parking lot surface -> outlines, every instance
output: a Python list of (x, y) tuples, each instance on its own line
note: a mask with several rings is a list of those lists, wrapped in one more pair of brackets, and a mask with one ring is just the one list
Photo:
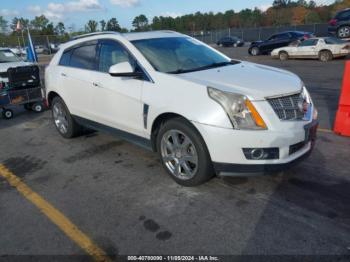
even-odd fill
[[(90, 133), (72, 140), (65, 140), (59, 136), (51, 120), (50, 112), (36, 114), (19, 110), (15, 118), (9, 121), (0, 119), (0, 134), (1, 138), (0, 163), (71, 221), (108, 255), (154, 255), (158, 254), (177, 255), (191, 254), (196, 255), (327, 255), (328, 261), (349, 261), (350, 249), (350, 186), (349, 169), (350, 139), (338, 136), (324, 130), (320, 132), (315, 150), (309, 158), (295, 167), (285, 172), (256, 177), (242, 178), (236, 177), (216, 178), (201, 187), (185, 188), (177, 185), (163, 170), (156, 154), (113, 137), (98, 133)], [(49, 219), (42, 210), (29, 201), (5, 179), (0, 176), (0, 255), (85, 255), (86, 251), (63, 230), (66, 225), (58, 226)], [(246, 57), (246, 48), (222, 49), (231, 57), (284, 68), (300, 75), (308, 87), (319, 110), (321, 128), (330, 129), (333, 124), (339, 96), (344, 65), (344, 60), (336, 60), (326, 64), (316, 61), (288, 61), (282, 62), (266, 57)]]

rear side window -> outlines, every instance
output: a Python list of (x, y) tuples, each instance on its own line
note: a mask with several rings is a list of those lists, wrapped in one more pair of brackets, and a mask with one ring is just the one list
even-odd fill
[(310, 40), (306, 40), (302, 42), (301, 42), (299, 46), (301, 47), (316, 46), (318, 42), (318, 39), (308, 39)]
[(96, 68), (96, 46), (95, 44), (93, 45), (88, 45), (80, 47), (74, 49), (70, 59), (70, 66), (73, 67), (83, 69), (91, 70), (95, 70)]

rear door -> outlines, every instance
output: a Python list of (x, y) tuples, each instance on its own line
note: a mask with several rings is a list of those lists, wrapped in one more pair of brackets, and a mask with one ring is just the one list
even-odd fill
[(64, 52), (59, 63), (59, 71), (60, 91), (59, 89), (60, 94), (64, 100), (72, 114), (86, 118), (90, 118), (92, 109), (91, 104), (91, 94), (93, 87), (93, 82), (96, 69), (97, 41), (89, 41), (81, 43), (70, 48)]

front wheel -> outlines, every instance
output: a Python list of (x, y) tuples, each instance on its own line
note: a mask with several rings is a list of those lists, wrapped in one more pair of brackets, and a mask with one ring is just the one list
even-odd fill
[(167, 121), (160, 129), (157, 138), (157, 149), (162, 162), (163, 166), (173, 179), (179, 184), (185, 186), (196, 186), (204, 183), (213, 177), (214, 173), (211, 160), (204, 141), (199, 133), (192, 125), (182, 118), (178, 118)]

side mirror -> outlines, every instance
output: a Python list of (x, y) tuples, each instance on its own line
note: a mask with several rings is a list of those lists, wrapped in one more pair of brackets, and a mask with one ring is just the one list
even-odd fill
[(111, 76), (118, 77), (124, 77), (141, 78), (143, 77), (143, 73), (141, 72), (135, 72), (133, 68), (129, 62), (123, 62), (111, 66), (109, 69), (109, 73)]

